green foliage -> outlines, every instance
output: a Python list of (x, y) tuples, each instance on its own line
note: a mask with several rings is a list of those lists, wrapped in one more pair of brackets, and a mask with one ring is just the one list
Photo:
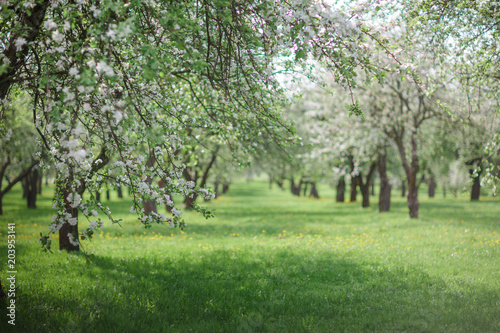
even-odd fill
[(350, 116), (354, 115), (362, 118), (364, 117), (364, 113), (363, 110), (362, 110), (358, 100), (356, 100), (354, 104), (350, 104), (346, 105), (347, 110), (348, 109)]

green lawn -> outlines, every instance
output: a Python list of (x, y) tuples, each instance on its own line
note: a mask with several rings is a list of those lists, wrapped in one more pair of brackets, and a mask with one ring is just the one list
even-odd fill
[(500, 332), (500, 199), (488, 198), (472, 203), (465, 197), (428, 199), (422, 190), (420, 219), (410, 221), (404, 199), (394, 194), (391, 212), (378, 214), (376, 197), (372, 197), (372, 208), (362, 210), (359, 203), (335, 204), (333, 191), (325, 185), (319, 188), (322, 199), (297, 198), (277, 188), (269, 189), (265, 181), (234, 183), (229, 192), (208, 205), (216, 210), (216, 219), (205, 220), (199, 215), (185, 213), (188, 228), (184, 231), (157, 225), (146, 231), (130, 214), (127, 199), (105, 202), (124, 220), (123, 227), (107, 224), (93, 241), (83, 243), (84, 252), (77, 254), (40, 252), (38, 234), (46, 231), (51, 217), (51, 190), (45, 188), (37, 210), (27, 210), (18, 187), (4, 199), (4, 216), (0, 217), (0, 240), (1, 280), (6, 285), (7, 257), (7, 222), (16, 222), (17, 241), (17, 308), (15, 329), (6, 323), (6, 304), (1, 305), (0, 331), (33, 332), (403, 332)]

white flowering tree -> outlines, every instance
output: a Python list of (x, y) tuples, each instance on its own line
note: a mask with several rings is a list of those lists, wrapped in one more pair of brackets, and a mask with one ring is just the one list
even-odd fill
[[(408, 0), (403, 2), (407, 20), (412, 30), (433, 37), (428, 39), (428, 44), (440, 54), (441, 58), (453, 65), (452, 69), (459, 84), (460, 90), (460, 97), (465, 97), (458, 108), (457, 117), (466, 121), (461, 124), (466, 126), (462, 147), (469, 145), (470, 151), (461, 150), (461, 156), (469, 155), (467, 162), (470, 168), (473, 185), (471, 192), (471, 199), (476, 200), (479, 196), (480, 184), (479, 180), (482, 172), (484, 180), (494, 186), (500, 182), (499, 172), (500, 164), (500, 133), (498, 129), (491, 131), (491, 124), (496, 122), (499, 110), (498, 103), (495, 99), (499, 88), (500, 74), (498, 44), (500, 37), (498, 6), (488, 1), (475, 1), (459, 0), (451, 2), (426, 0), (417, 2)], [(482, 137), (486, 132), (488, 136), (487, 140), (476, 140), (474, 136)]]
[[(79, 240), (92, 236), (105, 217), (118, 224), (109, 210), (103, 208), (93, 195), (103, 182), (111, 179), (118, 185), (130, 186), (133, 199), (132, 209), (146, 227), (155, 222), (166, 222), (173, 226), (184, 226), (180, 211), (168, 216), (145, 210), (143, 204), (149, 200), (162, 204), (173, 204), (169, 198), (174, 194), (190, 195), (203, 194), (200, 188), (189, 186), (182, 176), (186, 166), (176, 152), (184, 147), (185, 134), (192, 128), (214, 133), (224, 142), (230, 124), (234, 124), (230, 134), (242, 147), (262, 129), (279, 140), (287, 134), (286, 125), (274, 110), (281, 101), (281, 90), (274, 76), (275, 72), (296, 69), (307, 70), (307, 58), (316, 58), (344, 85), (351, 87), (354, 67), (377, 73), (376, 67), (370, 63), (364, 41), (368, 38), (378, 38), (376, 33), (365, 26), (357, 13), (334, 11), (326, 1), (253, 1), (201, 0), (157, 1), (153, 0), (97, 1), (82, 0), (70, 1), (27, 0), (12, 2), (2, 1), (0, 15), (0, 96), (4, 109), (10, 102), (9, 93), (15, 89), (25, 90), (32, 96), (35, 108), (33, 119), (43, 145), (53, 159), (57, 174), (57, 187), (54, 205), (56, 212), (49, 230), (60, 234), (59, 248), (70, 251), (79, 250)], [(88, 220), (88, 225), (79, 230), (78, 211)], [(49, 234), (40, 239), (45, 246), (50, 246)], [(161, 188), (156, 182), (164, 179)]]

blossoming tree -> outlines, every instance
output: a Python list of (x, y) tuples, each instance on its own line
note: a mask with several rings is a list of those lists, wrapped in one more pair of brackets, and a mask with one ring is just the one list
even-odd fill
[[(185, 135), (192, 129), (214, 133), (224, 142), (228, 134), (242, 147), (262, 130), (277, 138), (285, 137), (288, 132), (275, 107), (283, 101), (281, 89), (275, 77), (277, 71), (308, 70), (307, 58), (316, 58), (345, 86), (353, 85), (353, 70), (358, 67), (376, 73), (377, 69), (370, 61), (364, 40), (379, 37), (363, 23), (356, 11), (334, 11), (326, 1), (266, 0), (257, 1), (199, 0), (164, 1), (146, 0), (93, 1), (87, 0), (26, 0), (13, 2), (2, 1), (0, 15), (0, 99), (4, 106), (10, 104), (9, 94), (16, 90), (27, 91), (33, 98), (33, 120), (44, 148), (53, 160), (57, 173), (57, 186), (54, 205), (56, 211), (49, 231), (59, 233), (60, 250), (79, 250), (79, 240), (92, 236), (104, 217), (119, 223), (92, 195), (109, 179), (119, 186), (129, 186), (134, 200), (131, 209), (146, 227), (155, 222), (166, 222), (173, 226), (184, 226), (180, 210), (176, 209), (168, 216), (145, 210), (143, 203), (150, 200), (160, 204), (175, 205), (170, 199), (171, 194), (212, 196), (184, 179), (185, 166), (177, 151), (184, 148)], [(79, 230), (78, 211), (88, 220), (87, 226)], [(49, 234), (40, 238), (43, 245), (50, 246)], [(156, 182), (164, 179), (161, 188)]]

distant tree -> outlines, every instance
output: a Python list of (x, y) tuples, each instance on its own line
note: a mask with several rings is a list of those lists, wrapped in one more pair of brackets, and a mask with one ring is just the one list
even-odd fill
[[(3, 214), (3, 209), (2, 200), (5, 194), (11, 190), (18, 182), (21, 182), (28, 176), (35, 179), (30, 179), (30, 185), (35, 187), (29, 194), (28, 198), (28, 208), (34, 208), (34, 197), (36, 198), (36, 183), (39, 177), (33, 175), (33, 170), (35, 170), (39, 163), (41, 155), (41, 150), (36, 144), (37, 136), (36, 131), (34, 126), (29, 119), (29, 112), (27, 108), (30, 104), (29, 98), (26, 95), (18, 94), (9, 108), (5, 108), (2, 116), (1, 114), (2, 126), (0, 136), (0, 215)], [(6, 186), (3, 186), (4, 182), (8, 182)]]

